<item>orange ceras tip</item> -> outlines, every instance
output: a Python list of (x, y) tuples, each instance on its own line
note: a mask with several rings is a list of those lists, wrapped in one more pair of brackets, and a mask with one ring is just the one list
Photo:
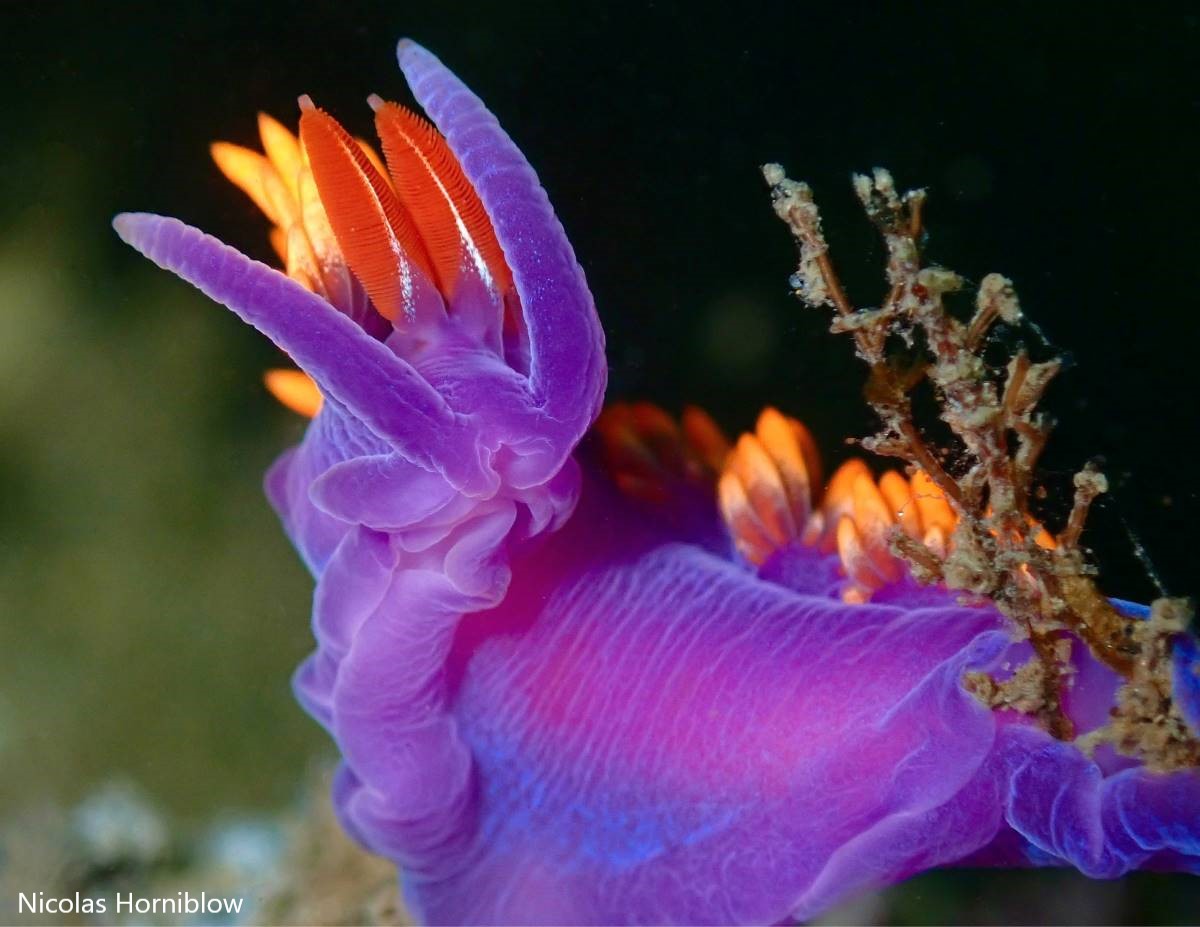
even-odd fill
[(685, 439), (705, 468), (715, 474), (720, 472), (730, 451), (730, 445), (720, 428), (709, 414), (697, 406), (688, 406), (683, 409), (680, 423)]
[(1057, 543), (1053, 535), (1043, 526), (1030, 516), (1027, 520), (1032, 531), (1035, 544), (1040, 547), (1047, 550), (1053, 550), (1057, 548)]
[(952, 534), (957, 522), (957, 517), (942, 492), (923, 470), (915, 470), (910, 479), (911, 492), (919, 512), (922, 526), (927, 531), (936, 525), (947, 537)]
[(920, 512), (913, 498), (910, 483), (900, 474), (892, 469), (883, 474), (879, 481), (879, 489), (888, 506), (890, 513), (902, 530), (910, 537), (919, 541), (923, 533)]
[(808, 431), (795, 421), (769, 407), (760, 415), (755, 432), (743, 434), (726, 458), (719, 488), (719, 506), (737, 547), (751, 563), (760, 566), (776, 551), (796, 541), (807, 541), (811, 532), (819, 532), (813, 525), (811, 472), (820, 464), (808, 462), (809, 453), (815, 453), (815, 445), (807, 453), (804, 444)]
[(853, 486), (853, 510), (852, 517), (862, 539), (866, 553), (876, 573), (886, 581), (892, 581), (899, 576), (898, 564), (889, 551), (889, 539), (894, 520), (884, 496), (870, 473), (857, 478)]
[(281, 262), (286, 263), (288, 259), (288, 233), (283, 229), (278, 226), (272, 226), (268, 232), (268, 237), (273, 250)]
[(718, 504), (736, 547), (747, 560), (756, 565), (764, 563), (778, 547), (768, 536), (766, 530), (754, 509), (741, 480), (733, 470), (727, 469), (718, 480), (717, 488)]
[(314, 381), (302, 371), (287, 369), (273, 369), (265, 372), (263, 377), (266, 387), (276, 399), (289, 409), (309, 418), (314, 417), (320, 410), (324, 400)]
[(747, 433), (740, 437), (730, 458), (730, 470), (739, 477), (749, 502), (773, 547), (782, 547), (798, 536), (799, 532), (788, 496), (777, 466), (755, 435)]
[(672, 417), (656, 404), (645, 402), (634, 402), (629, 409), (629, 419), (631, 427), (666, 474), (682, 474), (684, 470), (684, 445), (679, 426)]
[(511, 276), (490, 220), (479, 197), (443, 136), (427, 121), (404, 107), (371, 94), (367, 101), (374, 111), (376, 124), (394, 189), (415, 223), (430, 256), (439, 289), (448, 296), (453, 295), (466, 262), (473, 266), (477, 274), (502, 294), (511, 287)]
[(890, 548), (896, 530), (926, 545), (936, 556), (945, 558), (956, 521), (954, 512), (924, 472), (915, 474), (911, 481), (893, 469), (876, 480), (864, 461), (852, 458), (835, 470), (817, 504), (815, 491), (820, 462), (812, 435), (801, 423), (769, 407), (760, 414), (754, 432), (743, 434), (725, 460), (717, 491), (718, 506), (734, 545), (752, 565), (762, 566), (777, 550), (797, 542), (838, 556), (850, 581), (843, 594), (847, 601), (867, 602), (875, 590), (902, 577), (903, 564)]
[(303, 163), (303, 157), (298, 139), (277, 120), (265, 113), (259, 112), (257, 119), (259, 132), (264, 152), (286, 187), (292, 200), (298, 200), (298, 179)]
[(933, 525), (926, 528), (921, 539), (922, 543), (928, 548), (940, 559), (945, 559), (949, 552), (949, 540), (943, 528), (937, 525)]
[(235, 144), (215, 141), (210, 147), (210, 153), (218, 168), (227, 179), (249, 196), (255, 204), (273, 224), (286, 228), (297, 216), (286, 186), (271, 161), (259, 153)]
[[(660, 483), (664, 472), (661, 463), (650, 446), (638, 432), (633, 421), (632, 407), (627, 404), (619, 403), (608, 407), (598, 419), (594, 427), (601, 440), (605, 463), (619, 485), (638, 487)], [(656, 499), (662, 496), (657, 490), (653, 494)], [(642, 493), (632, 493), (644, 497)]]
[(811, 514), (814, 468), (809, 462), (796, 427), (799, 423), (789, 419), (772, 407), (767, 407), (759, 416), (756, 431), (758, 439), (777, 467), (796, 525), (802, 529)]
[(689, 487), (712, 487), (729, 453), (728, 441), (712, 418), (696, 407), (687, 407), (678, 422), (668, 413), (650, 402), (617, 402), (606, 407), (594, 425), (603, 464), (616, 484), (623, 492), (644, 502), (670, 505), (682, 498), (679, 493)]
[(872, 568), (871, 559), (867, 552), (860, 532), (850, 516), (843, 516), (838, 520), (835, 533), (837, 553), (847, 576), (851, 580), (855, 601), (864, 601), (870, 597), (870, 592), (882, 584)]
[(324, 292), (320, 267), (311, 243), (303, 227), (295, 223), (287, 230), (282, 253), (287, 275), (313, 292), (320, 293)]
[(410, 315), (413, 310), (417, 273), (427, 280), (434, 280), (426, 248), (417, 228), (386, 181), (360, 146), (331, 116), (316, 107), (308, 96), (298, 98), (301, 110), (300, 135), (321, 200), (338, 243), (350, 267), (381, 314), (393, 320)]
[(834, 471), (825, 489), (821, 505), (824, 516), (825, 530), (818, 545), (822, 551), (829, 552), (835, 549), (835, 536), (838, 524), (843, 515), (853, 515), (853, 486), (860, 476), (870, 477), (870, 471), (865, 462), (857, 458), (853, 458), (845, 462)]

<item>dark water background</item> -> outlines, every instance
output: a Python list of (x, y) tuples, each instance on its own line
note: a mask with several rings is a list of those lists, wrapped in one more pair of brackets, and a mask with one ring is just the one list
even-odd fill
[[(1080, 462), (1101, 457), (1114, 488), (1088, 533), (1110, 593), (1145, 600), (1156, 592), (1129, 539), (1135, 532), (1171, 594), (1196, 594), (1196, 461), (1200, 190), (1196, 178), (1200, 17), (1189, 4), (737, 4), (717, 13), (693, 4), (99, 3), (0, 3), (0, 50), (5, 144), (0, 149), (0, 813), (37, 800), (71, 801), (111, 774), (128, 774), (183, 820), (285, 802), (324, 738), (290, 700), (286, 676), (308, 647), (308, 584), (258, 491), (261, 471), (301, 426), (262, 392), (258, 373), (280, 359), (263, 340), (123, 247), (107, 226), (113, 212), (136, 208), (177, 215), (266, 260), (265, 220), (211, 166), (206, 145), (216, 138), (254, 145), (257, 109), (294, 121), (296, 95), (307, 92), (356, 132), (370, 135), (369, 92), (409, 102), (392, 53), (396, 38), (408, 34), (436, 52), (486, 101), (538, 171), (587, 271), (609, 337), (610, 397), (702, 404), (736, 433), (768, 402), (810, 423), (829, 457), (845, 456), (842, 439), (872, 430), (850, 348), (787, 294), (794, 248), (772, 213), (756, 166), (773, 159), (815, 187), (841, 272), (857, 302), (870, 306), (882, 293), (879, 249), (849, 190), (849, 171), (887, 165), (902, 185), (930, 188), (928, 256), (976, 281), (993, 269), (1014, 279), (1027, 313), (1075, 364), (1054, 388), (1050, 405), (1061, 422), (1046, 459), (1048, 484), (1059, 494)], [(1029, 893), (1035, 920), (1041, 881), (942, 875), (897, 902), (894, 920), (963, 920), (997, 884)], [(1112, 919), (1188, 919), (1196, 880), (1139, 879), (1113, 896)], [(1086, 895), (1113, 889), (1056, 881)]]

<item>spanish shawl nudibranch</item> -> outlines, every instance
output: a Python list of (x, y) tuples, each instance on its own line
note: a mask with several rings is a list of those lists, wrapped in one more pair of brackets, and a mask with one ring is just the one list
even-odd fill
[[(266, 156), (225, 144), (213, 147), (218, 164), (269, 216), (283, 274), (172, 218), (126, 213), (114, 222), (120, 237), (266, 334), (304, 371), (273, 373), (272, 391), (313, 417), (303, 440), (269, 471), (266, 492), (316, 580), (313, 625), (318, 647), (294, 679), (299, 700), (332, 734), (344, 758), (332, 794), (344, 827), (367, 847), (396, 861), (411, 910), (425, 922), (768, 923), (811, 916), (850, 893), (942, 865), (1065, 865), (1102, 879), (1140, 868), (1200, 872), (1200, 773), (1055, 735), (1017, 700), (985, 702), (963, 679), (1009, 679), (1030, 653), (1001, 612), (939, 585), (919, 585), (887, 546), (899, 533), (937, 557), (955, 543), (958, 512), (923, 471), (874, 479), (860, 461), (823, 480), (813, 441), (800, 424), (770, 409), (732, 450), (704, 413), (689, 409), (680, 424), (649, 405), (616, 405), (599, 417), (606, 378), (603, 334), (582, 272), (533, 170), (482, 103), (427, 50), (403, 41), (398, 62), (433, 126), (399, 106), (371, 97), (386, 163), (304, 97), (298, 138), (266, 116), (259, 119)], [(1101, 728), (1123, 680), (1074, 635), (1061, 633), (1055, 650), (1071, 667), (1061, 710), (1076, 735)], [(1173, 696), (1181, 718), (1200, 728), (1200, 693), (1194, 644), (1176, 635)]]

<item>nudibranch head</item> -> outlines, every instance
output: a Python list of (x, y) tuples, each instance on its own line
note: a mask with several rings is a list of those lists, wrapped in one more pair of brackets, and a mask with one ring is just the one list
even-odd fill
[[(160, 263), (182, 274), (271, 336), (313, 380), (331, 414), (349, 417), (406, 459), (441, 472), (462, 491), (492, 493), (500, 480), (528, 488), (554, 475), (597, 413), (604, 386), (603, 338), (581, 270), (531, 169), (485, 108), (425, 50), (411, 43), (401, 48), (400, 59), (433, 124), (398, 105), (370, 97), (387, 163), (304, 97), (298, 137), (265, 114), (258, 119), (264, 154), (221, 142), (212, 147), (219, 168), (251, 197), (272, 223), (271, 241), (292, 283), (354, 323), (354, 332), (282, 280), (238, 264), (242, 259), (170, 220), (133, 216), (118, 218), (118, 231)], [(318, 405), (296, 376), (272, 376), (269, 382), (295, 406), (313, 412)], [(200, 247), (224, 263), (221, 273), (194, 266), (188, 257)], [(273, 289), (274, 311), (264, 312), (251, 283)], [(428, 435), (430, 425), (441, 422), (436, 441)]]
[[(304, 96), (297, 134), (261, 115), (262, 152), (215, 144), (216, 163), (266, 214), (283, 272), (262, 265), (172, 218), (123, 214), (114, 223), (124, 240), (228, 307), (286, 351), (300, 369), (269, 372), (270, 391), (313, 421), (267, 476), (267, 493), (316, 580), (312, 622), (317, 648), (294, 677), (296, 696), (333, 737), (343, 758), (332, 796), (345, 828), (366, 846), (397, 861), (413, 913), (432, 923), (770, 923), (811, 916), (852, 891), (944, 864), (1070, 865), (1099, 878), (1147, 867), (1200, 872), (1200, 770), (1188, 767), (1189, 726), (1200, 716), (1199, 660), (1178, 616), (1150, 612), (1141, 625), (1076, 582), (1072, 525), (1053, 538), (1017, 505), (973, 514), (970, 495), (931, 455), (877, 480), (862, 460), (841, 465), (827, 480), (811, 433), (773, 408), (734, 443), (698, 408), (675, 419), (649, 403), (615, 404), (599, 416), (606, 376), (602, 332), (581, 270), (532, 168), (481, 102), (427, 50), (401, 41), (398, 61), (428, 119), (371, 96), (383, 158)], [(900, 286), (915, 270), (915, 222), (881, 178), (863, 194), (887, 221), (895, 296), (920, 316), (946, 271)], [(1085, 611), (1096, 623), (1014, 634), (978, 552), (1002, 552), (1010, 597)], [(785, 204), (801, 225), (803, 270), (817, 275), (825, 255), (814, 205), (798, 187)], [(1022, 429), (1048, 370), (1015, 360), (1005, 413)], [(845, 311), (839, 321), (874, 358), (873, 315)], [(980, 305), (984, 317), (1013, 315), (1016, 300), (999, 284)], [(1144, 761), (1163, 734), (1178, 752), (1156, 772)], [(808, 293), (845, 301), (837, 286), (815, 280)], [(1044, 656), (1062, 671), (1051, 686), (1036, 673)], [(1151, 711), (1172, 696), (1177, 705), (1160, 724)], [(950, 366), (933, 371), (962, 395)], [(975, 336), (948, 325), (946, 343)], [(1131, 724), (1110, 730), (1113, 711)]]

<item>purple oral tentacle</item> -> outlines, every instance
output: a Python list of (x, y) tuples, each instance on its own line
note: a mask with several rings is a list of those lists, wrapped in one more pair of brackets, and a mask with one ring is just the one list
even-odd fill
[(452, 484), (471, 494), (493, 489), (496, 479), (481, 463), (470, 426), (455, 415), (439, 394), (410, 366), (362, 331), (359, 326), (321, 299), (277, 271), (248, 258), (214, 238), (175, 219), (147, 214), (122, 214), (113, 223), (121, 238), (163, 268), (171, 270), (263, 332), (284, 350), (332, 396), (372, 430), (422, 466), (443, 474)]
[(567, 455), (598, 414), (606, 379), (604, 339), (582, 269), (533, 169), (484, 104), (430, 52), (406, 39), (398, 47), (398, 61), (416, 97), (449, 144), (478, 193), (492, 221), (519, 294), (530, 345), (529, 388), (532, 402), (541, 414), (540, 429), (556, 444), (547, 465)]

